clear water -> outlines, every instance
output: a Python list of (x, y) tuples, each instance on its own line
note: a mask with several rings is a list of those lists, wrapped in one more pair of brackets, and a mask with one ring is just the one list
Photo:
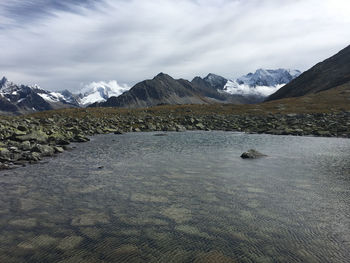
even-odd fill
[[(214, 262), (350, 262), (350, 139), (255, 135), (226, 132), (186, 132), (160, 137), (150, 133), (136, 133), (121, 135), (105, 135), (93, 137), (91, 143), (79, 144), (76, 149), (39, 164), (0, 173), (0, 262)], [(239, 157), (242, 152), (253, 147), (269, 156), (255, 160), (243, 160)]]

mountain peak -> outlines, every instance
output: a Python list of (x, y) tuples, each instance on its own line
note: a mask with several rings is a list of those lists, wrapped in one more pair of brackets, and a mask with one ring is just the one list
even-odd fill
[(165, 73), (161, 72), (155, 76), (154, 79), (160, 79), (158, 78), (162, 79), (167, 78), (173, 78), (171, 76)]
[(213, 73), (209, 73), (203, 80), (207, 82), (210, 86), (218, 90), (222, 90), (225, 85), (226, 84), (228, 80), (221, 76), (217, 75)]
[(161, 77), (168, 76), (168, 74), (161, 72), (157, 74), (156, 77)]
[(278, 69), (266, 69), (260, 68), (255, 71), (255, 73), (250, 73), (239, 78), (237, 80), (238, 83), (247, 85), (251, 87), (260, 86), (273, 86), (285, 84), (290, 82), (291, 80), (300, 75), (300, 71), (298, 70), (293, 70), (280, 68)]
[(0, 81), (0, 87), (2, 87), (7, 81), (8, 83), (8, 79), (4, 76)]
[(216, 77), (222, 77), (218, 75), (213, 73), (209, 73), (205, 78)]

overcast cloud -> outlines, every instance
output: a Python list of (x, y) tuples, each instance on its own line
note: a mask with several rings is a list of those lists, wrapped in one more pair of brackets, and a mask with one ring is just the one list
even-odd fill
[(179, 0), (103, 0), (99, 1), (85, 0), (27, 0), (0, 1), (0, 73), (16, 83), (32, 84), (36, 83), (46, 89), (53, 90), (69, 89), (73, 91), (80, 89), (83, 83), (114, 80), (130, 85), (153, 76), (160, 72), (166, 72), (174, 77), (192, 79), (195, 75), (203, 76), (211, 72), (230, 78), (237, 77), (260, 68), (291, 68), (305, 70), (350, 44), (350, 1), (346, 0)]

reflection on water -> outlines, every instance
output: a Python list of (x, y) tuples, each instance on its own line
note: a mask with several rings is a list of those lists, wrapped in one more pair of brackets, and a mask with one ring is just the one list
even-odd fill
[[(106, 135), (93, 137), (91, 142), (79, 145), (77, 149), (60, 155), (43, 163), (0, 173), (0, 262), (213, 262), (348, 262), (350, 255), (350, 140), (322, 138), (239, 134), (225, 132), (187, 132), (183, 133), (170, 133), (166, 136), (153, 136), (153, 132), (119, 135)], [(243, 160), (239, 157), (242, 152), (253, 147), (270, 156), (259, 160)]]

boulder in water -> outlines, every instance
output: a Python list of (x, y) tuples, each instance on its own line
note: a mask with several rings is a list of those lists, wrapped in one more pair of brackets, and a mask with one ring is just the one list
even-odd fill
[(253, 149), (251, 149), (246, 152), (242, 153), (242, 155), (240, 157), (244, 159), (255, 159), (260, 158), (266, 156), (268, 155), (266, 155), (261, 153)]

